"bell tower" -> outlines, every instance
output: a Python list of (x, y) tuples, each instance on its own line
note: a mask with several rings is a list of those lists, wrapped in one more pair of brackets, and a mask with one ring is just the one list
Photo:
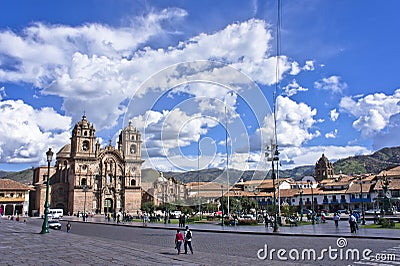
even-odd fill
[(129, 121), (128, 126), (123, 129), (120, 134), (118, 144), (118, 149), (122, 154), (126, 164), (126, 173), (127, 181), (126, 186), (140, 186), (141, 180), (141, 168), (143, 161), (141, 158), (141, 146), (142, 142), (141, 138), (141, 134), (136, 128), (132, 126), (132, 121)]
[(325, 179), (332, 178), (333, 178), (334, 172), (333, 165), (323, 153), (321, 157), (315, 165), (315, 179), (320, 182), (321, 181)]
[(85, 113), (79, 122), (76, 123), (72, 132), (71, 143), (71, 158), (78, 157), (95, 158), (95, 152), (94, 148), (95, 140), (95, 130), (93, 124), (87, 121)]

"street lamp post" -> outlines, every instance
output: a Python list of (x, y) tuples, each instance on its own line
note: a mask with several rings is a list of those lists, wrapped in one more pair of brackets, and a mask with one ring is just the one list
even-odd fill
[(363, 193), (362, 180), (362, 176), (360, 176), (360, 184), (361, 196), (361, 200), (362, 216), (362, 225), (365, 225), (365, 213), (364, 208)]
[[(273, 204), (274, 216), (274, 223), (273, 232), (279, 232), (278, 221), (276, 201), (276, 187), (275, 183), (276, 177), (274, 162), (279, 160), (279, 153), (277, 149), (277, 145), (271, 143), (271, 155), (270, 157), (268, 151), (265, 152), (265, 156), (267, 159), (267, 160), (272, 162), (272, 173), (274, 200)], [(267, 151), (269, 148), (270, 147), (267, 147)]]
[(44, 208), (44, 216), (45, 214), (44, 220), (42, 226), (41, 234), (49, 233), (48, 217), (49, 211), (49, 188), (50, 168), (50, 164), (52, 160), (53, 153), (51, 149), (50, 147), (46, 154), (48, 164), (46, 184), (46, 192)]
[(312, 223), (314, 226), (315, 222), (315, 218), (314, 203), (314, 199), (313, 186), (313, 182), (310, 180), (308, 180), (309, 183), (311, 187), (312, 199), (312, 203), (311, 201), (312, 207), (311, 206), (312, 210)]
[(223, 189), (223, 185), (221, 185), (221, 189), (222, 193), (221, 198), (221, 204), (222, 218), (222, 226), (224, 226), (224, 213), (223, 198), (223, 192), (224, 194)]
[(299, 203), (300, 207), (300, 222), (304, 221), (303, 220), (303, 203), (302, 198), (303, 194), (303, 190), (301, 190), (300, 193), (300, 199)]
[(86, 192), (88, 191), (88, 187), (85, 185), (83, 186), (84, 198), (84, 208), (83, 217), (83, 221), (85, 222), (87, 221), (86, 216)]

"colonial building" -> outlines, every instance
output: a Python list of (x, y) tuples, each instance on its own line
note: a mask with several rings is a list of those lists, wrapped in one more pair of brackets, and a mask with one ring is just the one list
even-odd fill
[(29, 192), (32, 188), (18, 182), (8, 179), (0, 179), (0, 215), (24, 215), (28, 214), (29, 200)]
[(186, 188), (185, 184), (178, 181), (173, 177), (165, 178), (160, 171), (158, 179), (151, 183), (142, 183), (142, 188), (143, 192), (142, 199), (143, 202), (153, 202), (155, 206), (159, 206), (166, 203), (176, 205), (184, 205), (191, 204), (187, 202), (188, 196), (188, 192)]
[[(140, 210), (141, 204), (141, 168), (143, 161), (141, 157), (141, 134), (131, 123), (120, 132), (117, 148), (111, 145), (111, 141), (106, 147), (102, 148), (96, 138), (94, 125), (89, 122), (84, 115), (80, 121), (75, 124), (72, 133), (71, 141), (56, 153), (56, 162), (55, 167), (51, 167), (50, 176), (50, 208), (63, 208), (65, 213), (75, 214), (84, 211), (98, 213), (112, 213), (120, 211), (133, 212)], [(36, 189), (35, 207), (42, 215), (44, 202), (45, 178), (47, 171), (45, 167), (35, 168), (33, 183)]]

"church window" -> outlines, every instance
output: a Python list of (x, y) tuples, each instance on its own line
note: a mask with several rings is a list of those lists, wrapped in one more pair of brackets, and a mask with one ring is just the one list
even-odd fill
[(89, 141), (85, 140), (84, 142), (83, 140), (82, 146), (82, 150), (85, 151), (89, 150)]
[(87, 131), (84, 131), (84, 136), (87, 136)]
[(136, 182), (133, 178), (131, 181), (131, 185), (130, 183), (131, 186), (136, 186)]
[(108, 185), (109, 184), (111, 183), (111, 176), (109, 173), (107, 176), (107, 181), (106, 179)]
[(82, 178), (81, 181), (81, 186), (83, 186), (87, 185), (87, 179), (86, 178)]
[(130, 152), (133, 153), (131, 154), (136, 153), (136, 145), (132, 144), (130, 147)]
[(87, 168), (86, 164), (85, 166), (84, 164), (82, 167), (82, 171), (83, 169), (85, 171)]

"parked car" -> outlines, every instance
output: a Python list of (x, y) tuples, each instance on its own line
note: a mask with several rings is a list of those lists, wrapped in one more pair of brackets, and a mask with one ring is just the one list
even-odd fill
[(170, 218), (173, 218), (171, 219), (175, 218), (179, 218), (180, 215), (182, 215), (182, 212), (177, 210), (170, 212)]
[(49, 222), (48, 220), (48, 224), (49, 228), (57, 230), (61, 230), (61, 223), (57, 222), (59, 221), (54, 220), (50, 220)]
[(241, 215), (240, 218), (245, 219), (255, 220), (256, 219), (253, 215), (249, 214), (243, 214), (245, 215)]
[(366, 210), (365, 213), (367, 215), (374, 215), (375, 213), (379, 215), (381, 211), (379, 210), (381, 209), (368, 209), (370, 210)]
[(306, 209), (301, 210), (303, 211), (303, 214), (308, 215), (308, 214), (312, 214), (313, 213), (312, 210)]
[(340, 214), (349, 214), (349, 211), (346, 209), (340, 209), (342, 210), (338, 210), (337, 213)]

